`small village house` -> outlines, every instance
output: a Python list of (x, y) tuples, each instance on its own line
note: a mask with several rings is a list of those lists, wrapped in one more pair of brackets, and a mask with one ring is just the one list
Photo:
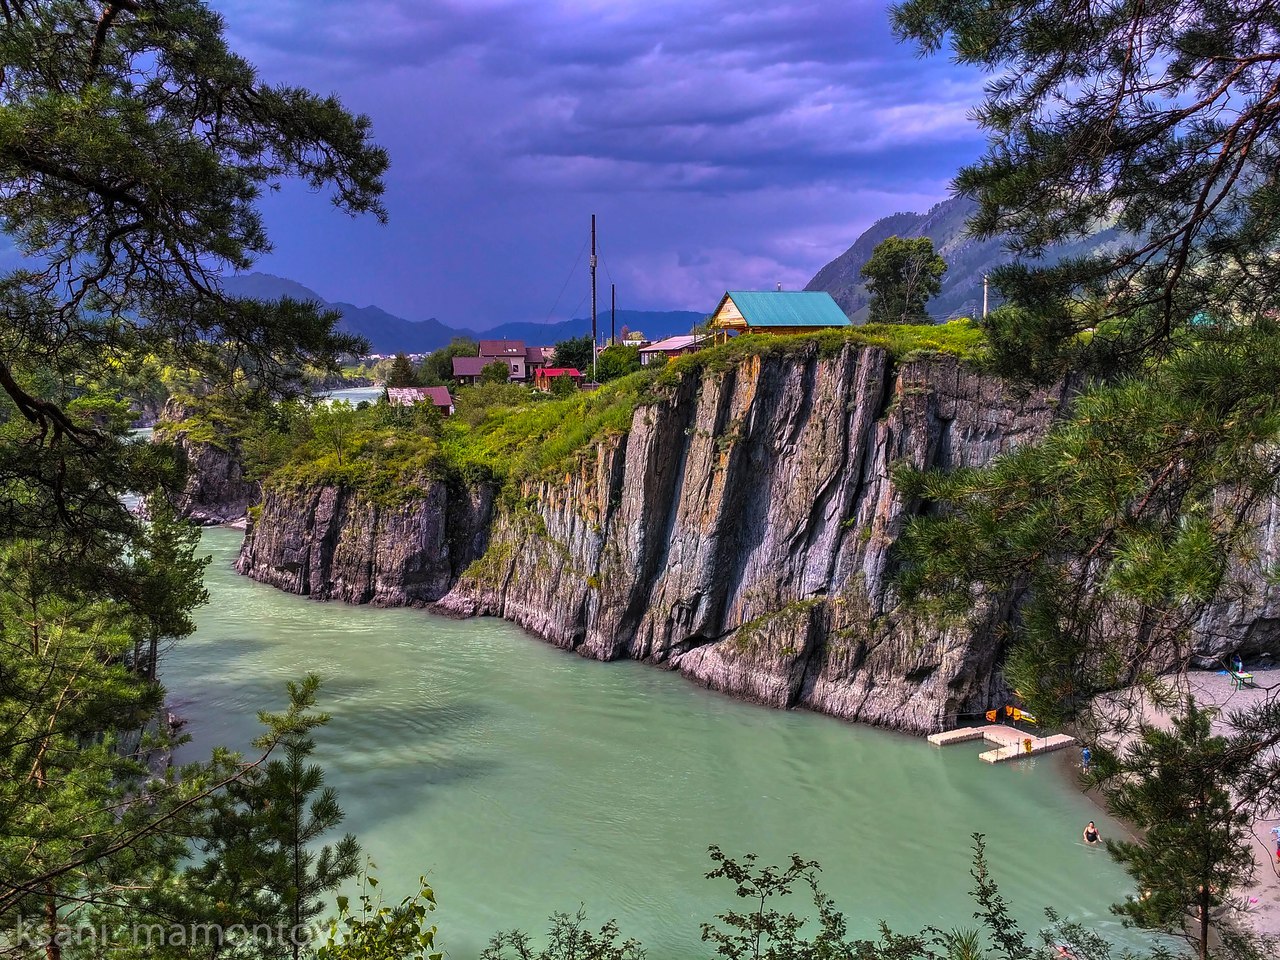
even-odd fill
[(456, 356), (451, 359), (453, 379), (458, 383), (465, 385), (473, 385), (478, 382), (484, 366), (493, 361), (480, 357)]
[(710, 325), (719, 343), (731, 335), (745, 333), (794, 334), (850, 327), (852, 323), (829, 294), (823, 291), (732, 291), (726, 292), (710, 319)]
[(523, 341), (513, 340), (480, 340), (479, 345), (479, 358), (490, 364), (498, 359), (506, 362), (510, 369), (509, 379), (523, 382), (526, 378), (526, 346)]
[(640, 362), (643, 367), (651, 364), (657, 356), (661, 355), (669, 359), (696, 351), (712, 342), (710, 335), (682, 335), (669, 337), (640, 348), (639, 353)]
[(507, 364), (509, 371), (508, 379), (515, 382), (527, 382), (532, 374), (550, 363), (554, 351), (553, 347), (529, 346), (522, 340), (480, 340), (478, 357), (453, 357), (452, 362), (454, 380), (464, 384), (476, 384), (484, 367), (497, 361)]
[(525, 364), (527, 372), (534, 375), (537, 370), (547, 367), (553, 362), (554, 348), (546, 346), (526, 346), (525, 351)]
[(534, 385), (536, 389), (546, 392), (550, 391), (554, 380), (561, 377), (569, 377), (576, 386), (580, 385), (583, 378), (581, 373), (575, 368), (542, 367), (535, 372)]
[(448, 416), (454, 413), (453, 400), (447, 387), (390, 387), (386, 390), (388, 402), (393, 406), (404, 407), (412, 407), (422, 404), (429, 404), (440, 410), (443, 415)]

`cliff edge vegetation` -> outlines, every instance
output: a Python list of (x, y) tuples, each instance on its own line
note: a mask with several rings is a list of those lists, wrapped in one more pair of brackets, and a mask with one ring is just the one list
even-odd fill
[(983, 352), (983, 335), (975, 324), (962, 320), (940, 325), (885, 325), (791, 337), (753, 335), (735, 340), (570, 396), (556, 397), (515, 384), (490, 384), (456, 390), (457, 416), (446, 418), (427, 408), (397, 409), (381, 404), (360, 405), (280, 403), (269, 408), (247, 409), (217, 399), (194, 408), (180, 426), (192, 440), (241, 450), (248, 474), (279, 490), (330, 485), (345, 487), (384, 505), (415, 497), (423, 482), (453, 478), (505, 486), (536, 477), (560, 474), (594, 444), (629, 431), (636, 408), (661, 401), (686, 377), (724, 371), (749, 358), (796, 356), (814, 351), (828, 357), (851, 345), (882, 347), (897, 363), (927, 356), (950, 356), (975, 362)]

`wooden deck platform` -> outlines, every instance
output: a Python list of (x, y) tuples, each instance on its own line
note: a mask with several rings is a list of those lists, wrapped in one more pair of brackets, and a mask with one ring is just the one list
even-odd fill
[[(938, 746), (981, 740), (994, 745), (995, 749), (982, 752), (978, 758), (990, 764), (1027, 757), (1062, 749), (1075, 744), (1075, 738), (1060, 733), (1041, 737), (1005, 725), (989, 724), (984, 726), (966, 727), (929, 735), (927, 739), (931, 743)], [(1028, 751), (1026, 744), (1027, 739), (1032, 743)]]

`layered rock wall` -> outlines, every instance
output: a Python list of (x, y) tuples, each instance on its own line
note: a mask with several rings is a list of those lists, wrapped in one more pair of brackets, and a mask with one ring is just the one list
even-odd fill
[(661, 402), (638, 409), (628, 434), (599, 445), (578, 468), (561, 477), (525, 485), (522, 509), (497, 515), (488, 552), (440, 603), (447, 611), (505, 617), (558, 645), (601, 660), (628, 657), (674, 668), (703, 685), (778, 707), (803, 706), (845, 718), (925, 732), (988, 706), (1003, 690), (998, 671), (1006, 609), (976, 611), (975, 624), (944, 628), (916, 623), (899, 615), (889, 582), (891, 545), (919, 505), (901, 498), (890, 477), (897, 464), (949, 468), (985, 464), (1002, 451), (1043, 434), (1067, 398), (1062, 390), (1018, 394), (948, 358), (894, 365), (883, 350), (850, 346), (829, 357), (814, 347), (786, 355), (766, 356), (685, 379)]
[(391, 503), (377, 503), (341, 487), (269, 490), (248, 529), (236, 570), (284, 590), (325, 600), (384, 605), (426, 605), (443, 597), (466, 567), (482, 555), (487, 544), (493, 504), (493, 490), (485, 485), (459, 489), (439, 479), (422, 482), (418, 495)]
[[(1007, 694), (1000, 672), (1016, 590), (950, 623), (916, 621), (899, 609), (892, 587), (891, 549), (907, 522), (925, 507), (900, 494), (891, 477), (898, 466), (949, 468), (985, 465), (1001, 452), (1040, 438), (1071, 399), (1068, 388), (1021, 393), (948, 357), (894, 363), (883, 349), (850, 345), (826, 354), (817, 343), (797, 341), (787, 350), (686, 372), (657, 401), (637, 408), (626, 433), (601, 440), (559, 475), (528, 481), (498, 502), (490, 488), (426, 480), (415, 494), (381, 505), (340, 487), (268, 491), (238, 561), (241, 572), (291, 592), (355, 603), (428, 604), (455, 615), (503, 616), (557, 646), (597, 659), (633, 658), (678, 671), (699, 684), (776, 707), (804, 707), (849, 719), (927, 733), (999, 704)], [(1232, 573), (1235, 587), (1195, 623), (1192, 652), (1207, 665), (1230, 653), (1274, 651), (1280, 640), (1280, 591), (1266, 575), (1280, 557), (1280, 506), (1272, 499), (1256, 507), (1256, 558)]]
[(215, 525), (243, 519), (251, 507), (258, 503), (261, 496), (261, 483), (245, 476), (243, 463), (237, 452), (211, 443), (191, 440), (186, 433), (178, 432), (173, 441), (188, 465), (184, 488), (173, 503), (180, 516), (202, 525)]

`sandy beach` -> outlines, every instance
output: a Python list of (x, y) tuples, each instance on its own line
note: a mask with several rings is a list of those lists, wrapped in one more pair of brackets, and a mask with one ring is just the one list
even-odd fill
[[(1253, 844), (1256, 866), (1254, 883), (1240, 888), (1234, 901), (1228, 909), (1227, 916), (1265, 936), (1280, 938), (1280, 863), (1275, 856), (1276, 844), (1271, 829), (1280, 826), (1280, 819), (1258, 819), (1252, 824)], [(1213, 705), (1221, 710), (1220, 718), (1214, 722), (1214, 731), (1227, 735), (1230, 731), (1225, 718), (1233, 711), (1246, 708), (1271, 696), (1280, 695), (1280, 667), (1265, 663), (1248, 662), (1244, 668), (1254, 676), (1254, 685), (1238, 688), (1226, 671), (1194, 671), (1187, 676), (1187, 689), (1201, 705)], [(1163, 724), (1168, 722), (1167, 713), (1144, 702), (1143, 713), (1149, 721)], [(1073, 775), (1079, 768), (1079, 753), (1074, 751), (1068, 754), (1072, 759)], [(1121, 702), (1125, 695), (1116, 695), (1115, 702)], [(1090, 793), (1100, 803), (1102, 797)]]

